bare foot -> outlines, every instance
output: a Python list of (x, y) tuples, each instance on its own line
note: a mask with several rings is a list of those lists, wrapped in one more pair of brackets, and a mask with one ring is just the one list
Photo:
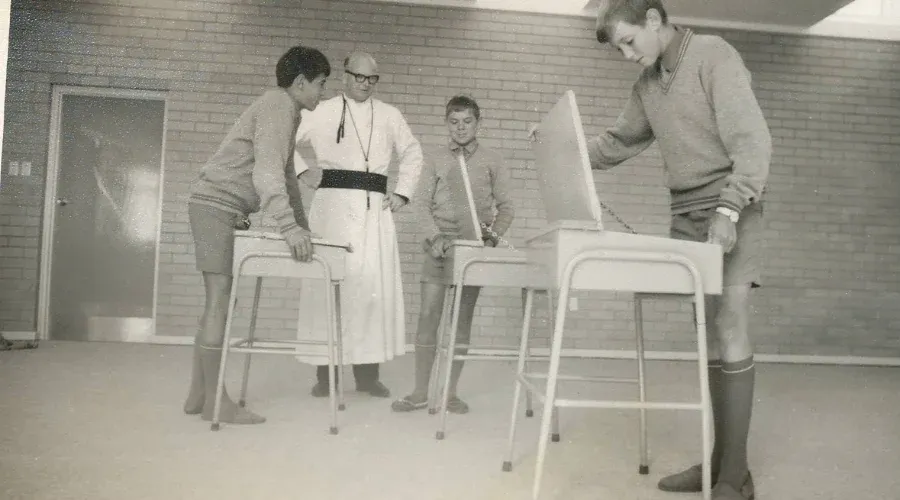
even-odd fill
[[(219, 422), (229, 424), (260, 424), (266, 421), (265, 417), (256, 414), (238, 406), (229, 398), (223, 398), (219, 415)], [(206, 421), (211, 421), (213, 416), (215, 402), (213, 398), (209, 398), (205, 403), (202, 414), (202, 419)]]

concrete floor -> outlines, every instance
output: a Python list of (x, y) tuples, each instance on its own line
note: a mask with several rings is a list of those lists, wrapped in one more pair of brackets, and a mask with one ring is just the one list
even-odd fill
[[(269, 418), (265, 424), (252, 427), (226, 426), (212, 433), (207, 422), (180, 413), (190, 371), (191, 347), (104, 343), (44, 342), (36, 351), (0, 352), (0, 499), (91, 499), (299, 499), (434, 500), (472, 498), (481, 500), (530, 499), (539, 418), (520, 420), (513, 472), (500, 471), (505, 450), (512, 388), (512, 365), (505, 362), (469, 362), (461, 384), (461, 394), (473, 409), (467, 416), (450, 415), (445, 441), (434, 439), (438, 418), (424, 413), (392, 414), (389, 402), (350, 392), (338, 436), (329, 435), (327, 403), (309, 396), (314, 370), (287, 357), (259, 356), (254, 363), (248, 406)], [(888, 500), (900, 498), (900, 370), (887, 368), (758, 364), (757, 397), (749, 451), (759, 500), (827, 499)], [(665, 494), (654, 488), (658, 477), (699, 460), (699, 415), (695, 412), (654, 412), (650, 414), (651, 475), (637, 475), (637, 413), (620, 411), (570, 409), (561, 413), (562, 442), (550, 445), (542, 500), (699, 499), (699, 494)], [(683, 362), (649, 362), (650, 397), (694, 399), (696, 365)], [(383, 367), (383, 381), (400, 397), (412, 387), (412, 356), (404, 356)], [(629, 375), (632, 362), (606, 360), (564, 361), (568, 372)], [(562, 389), (562, 395), (633, 394), (634, 388), (571, 383)], [(229, 364), (229, 391), (237, 393), (240, 363)]]

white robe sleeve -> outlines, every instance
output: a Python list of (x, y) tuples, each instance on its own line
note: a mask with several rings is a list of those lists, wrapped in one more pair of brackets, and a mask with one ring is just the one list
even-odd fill
[(420, 143), (413, 135), (406, 121), (399, 110), (394, 109), (389, 122), (394, 148), (399, 158), (398, 173), (398, 181), (395, 188), (394, 193), (411, 200), (415, 192), (422, 169), (423, 155)]

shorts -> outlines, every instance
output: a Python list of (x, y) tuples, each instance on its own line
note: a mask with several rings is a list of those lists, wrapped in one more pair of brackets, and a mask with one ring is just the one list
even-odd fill
[(199, 271), (232, 276), (233, 270), (235, 229), (249, 230), (249, 223), (246, 217), (219, 209), (211, 206), (195, 203), (189, 203), (189, 219), (195, 247), (195, 253), (196, 267)]
[[(743, 285), (748, 284), (755, 288), (761, 285), (761, 262), (763, 239), (763, 202), (749, 205), (742, 210), (737, 226), (737, 242), (731, 252), (724, 254), (723, 265), (723, 286)], [(716, 208), (711, 208), (673, 215), (671, 223), (670, 236), (674, 239), (702, 242), (707, 242), (709, 223)]]

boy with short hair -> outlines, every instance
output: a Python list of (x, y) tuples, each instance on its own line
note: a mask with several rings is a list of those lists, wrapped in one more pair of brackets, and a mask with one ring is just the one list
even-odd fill
[[(234, 229), (249, 229), (249, 214), (264, 211), (274, 219), (295, 259), (309, 262), (313, 252), (310, 233), (293, 164), (294, 134), (298, 126), (302, 109), (315, 109), (323, 94), (330, 67), (327, 59), (319, 50), (296, 45), (280, 57), (275, 70), (278, 88), (269, 90), (253, 102), (239, 117), (192, 187), (188, 210), (194, 242), (197, 269), (202, 272), (206, 291), (205, 307), (195, 342), (191, 388), (183, 409), (188, 414), (201, 414), (204, 420), (212, 420), (226, 318), (232, 283), (232, 267), (234, 256)], [(265, 418), (239, 407), (224, 393), (219, 421), (237, 424), (255, 424), (264, 422)]]
[[(711, 463), (714, 500), (742, 500), (754, 498), (754, 487), (747, 460), (747, 443), (751, 414), (755, 373), (752, 348), (748, 334), (749, 292), (760, 280), (762, 235), (763, 197), (769, 173), (772, 145), (769, 129), (751, 87), (751, 76), (738, 52), (719, 36), (701, 35), (669, 23), (661, 0), (600, 0), (596, 33), (599, 43), (608, 43), (626, 58), (645, 67), (633, 87), (632, 94), (615, 125), (587, 144), (592, 168), (607, 169), (639, 154), (657, 140), (665, 165), (671, 197), (671, 238), (721, 244), (724, 252), (723, 295), (707, 297), (706, 306), (709, 337), (709, 377), (715, 428), (715, 442)], [(666, 491), (701, 492), (702, 472), (698, 465), (660, 480), (659, 488)]]
[[(411, 394), (393, 403), (391, 408), (398, 413), (424, 409), (427, 405), (428, 387), (436, 353), (437, 333), (443, 307), (445, 286), (443, 282), (444, 256), (451, 242), (458, 237), (463, 217), (467, 217), (468, 207), (461, 207), (452, 200), (462, 198), (453, 194), (465, 189), (458, 162), (459, 154), (465, 159), (478, 219), (482, 225), (482, 239), (487, 246), (496, 246), (514, 220), (514, 209), (510, 196), (510, 173), (502, 155), (478, 143), (477, 134), (480, 123), (480, 108), (474, 99), (464, 96), (455, 96), (447, 103), (445, 116), (450, 136), (449, 144), (428, 150), (425, 156), (426, 161), (415, 200), (428, 235), (423, 244), (425, 255), (421, 281), (421, 308), (415, 343), (415, 388)], [(458, 323), (457, 343), (469, 344), (473, 316), (480, 288), (467, 286), (463, 290)], [(468, 413), (468, 405), (457, 396), (457, 387), (464, 361), (454, 361), (451, 371), (447, 411), (460, 414)], [(456, 352), (465, 353), (467, 349), (461, 348)]]

